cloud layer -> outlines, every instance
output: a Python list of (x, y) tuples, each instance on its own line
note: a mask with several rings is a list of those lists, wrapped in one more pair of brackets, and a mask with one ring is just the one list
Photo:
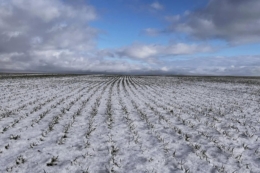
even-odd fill
[(73, 69), (75, 62), (83, 61), (81, 54), (83, 52), (95, 50), (96, 45), (95, 40), (98, 34), (98, 30), (89, 26), (88, 22), (96, 19), (97, 15), (94, 8), (91, 6), (86, 5), (80, 6), (72, 4), (66, 4), (59, 0), (39, 0), (35, 1), (21, 0), (9, 0), (11, 1), (0, 0), (0, 39), (1, 69), (9, 69), (28, 70), (32, 69), (37, 70), (37, 68), (45, 67), (47, 72), (49, 68), (68, 68)]
[(178, 44), (160, 45), (156, 45), (138, 44), (134, 44), (120, 49), (115, 51), (120, 57), (124, 57), (136, 59), (137, 59), (158, 58), (168, 56), (184, 55), (197, 53), (200, 52), (209, 52), (213, 50), (213, 48), (207, 45), (188, 44), (182, 43), (176, 43)]
[[(123, 45), (117, 48), (101, 50), (97, 48), (97, 44), (99, 36), (103, 31), (91, 26), (90, 22), (98, 20), (99, 16), (95, 8), (83, 1), (61, 0), (0, 0), (0, 72), (87, 72), (105, 72), (148, 73), (152, 72), (163, 73), (204, 74), (256, 75), (260, 73), (260, 56), (255, 56), (221, 57), (214, 56), (206, 58), (192, 58), (201, 53), (211, 53), (217, 51), (217, 49), (203, 40), (221, 39), (226, 41), (232, 45), (260, 42), (260, 0), (211, 0), (205, 8), (195, 11), (173, 16), (169, 15), (164, 18), (171, 25), (162, 31), (152, 28), (144, 29), (143, 32), (154, 37), (163, 32), (172, 33), (184, 33), (201, 41), (198, 42), (177, 42), (165, 44), (152, 44), (136, 42), (129, 45)], [(151, 10), (162, 12), (167, 7), (154, 0), (151, 4), (148, 3), (146, 7)], [(184, 60), (175, 60), (175, 58), (179, 59), (184, 56), (188, 59)]]
[(241, 56), (229, 57), (221, 56), (217, 56), (215, 57), (202, 57), (204, 58), (199, 57), (185, 60), (174, 60), (171, 62), (166, 61), (162, 66), (164, 66), (164, 69), (167, 69), (166, 72), (170, 73), (174, 72), (178, 74), (202, 75), (233, 75), (238, 76), (236, 75), (243, 76), (259, 76), (260, 72), (260, 56)]
[[(191, 44), (192, 45), (181, 43), (165, 45), (141, 44), (134, 44), (120, 48), (103, 50), (97, 49), (96, 44), (97, 38), (99, 34), (99, 30), (90, 26), (89, 22), (97, 19), (98, 15), (94, 7), (86, 4), (70, 3), (74, 1), (64, 2), (60, 0), (39, 0), (35, 1), (21, 0), (9, 0), (11, 1), (0, 0), (0, 68), (3, 72), (4, 70), (33, 71), (45, 72), (58, 71), (103, 71), (120, 72), (143, 71), (151, 70), (161, 68), (154, 66), (154, 62), (159, 62), (161, 57), (181, 55), (211, 51), (211, 46)], [(163, 6), (155, 1), (150, 7), (158, 10), (162, 10)]]
[(231, 44), (242, 44), (249, 43), (260, 42), (260, 1), (258, 0), (211, 0), (208, 5), (204, 8), (196, 11), (187, 13), (180, 17), (178, 15), (167, 19), (172, 22), (172, 25), (168, 27), (165, 31), (168, 32), (183, 32), (189, 34), (195, 38), (203, 40), (210, 39), (221, 39), (225, 40)]

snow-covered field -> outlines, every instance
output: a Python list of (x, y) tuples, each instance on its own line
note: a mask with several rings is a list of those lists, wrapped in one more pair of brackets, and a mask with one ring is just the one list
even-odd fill
[(157, 172), (161, 173), (174, 172), (206, 172), (239, 172), (243, 173), (260, 172), (260, 80), (252, 78), (175, 77), (131, 76), (122, 77), (118, 76), (96, 76), (52, 77), (4, 78), (0, 80), (0, 172), (47, 173), (75, 172), (79, 173), (124, 172), (128, 173)]

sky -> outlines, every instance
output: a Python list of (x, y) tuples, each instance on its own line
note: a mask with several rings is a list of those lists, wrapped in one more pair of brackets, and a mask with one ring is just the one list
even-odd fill
[(4, 0), (0, 0), (0, 72), (16, 72), (65, 73), (90, 73), (145, 74), (223, 75), (246, 76), (260, 76), (260, 0), (125, 0)]

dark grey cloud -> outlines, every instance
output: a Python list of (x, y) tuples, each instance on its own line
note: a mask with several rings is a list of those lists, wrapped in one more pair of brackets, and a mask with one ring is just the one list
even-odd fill
[(164, 31), (167, 32), (182, 32), (187, 33), (195, 38), (204, 40), (209, 39), (222, 39), (227, 41), (232, 44), (242, 44), (247, 43), (260, 42), (260, 0), (211, 0), (208, 5), (204, 8), (193, 12), (188, 12), (180, 17), (179, 16), (171, 17), (176, 20)]

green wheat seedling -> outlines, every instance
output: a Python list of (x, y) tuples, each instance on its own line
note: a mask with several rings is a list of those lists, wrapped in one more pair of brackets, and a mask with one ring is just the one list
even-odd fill
[(45, 165), (50, 166), (56, 166), (58, 161), (58, 156), (54, 157), (56, 156), (53, 156), (50, 161), (51, 162), (49, 162)]

